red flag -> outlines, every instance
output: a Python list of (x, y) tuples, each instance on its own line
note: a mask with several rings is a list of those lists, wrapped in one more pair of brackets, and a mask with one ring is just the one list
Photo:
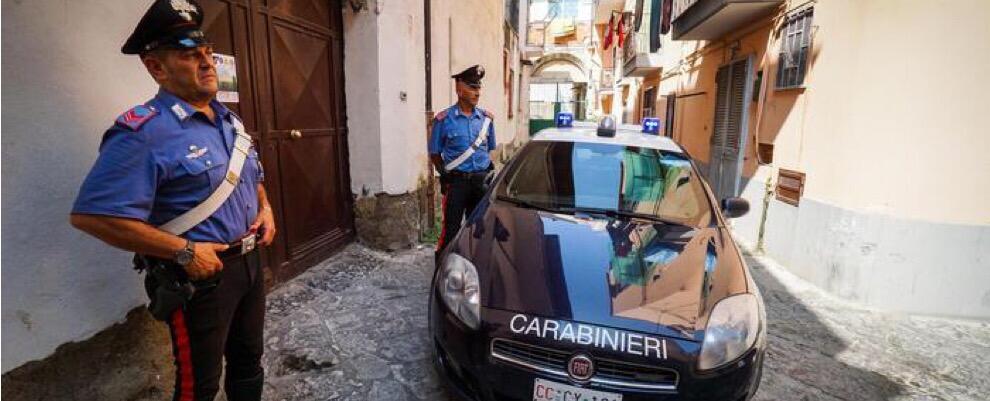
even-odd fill
[(617, 30), (617, 43), (618, 47), (622, 48), (624, 43), (625, 37), (624, 26), (625, 18), (625, 14), (622, 14), (619, 20)]
[(603, 43), (603, 50), (607, 50), (611, 47), (613, 38), (614, 20), (614, 13), (610, 18), (609, 22), (604, 34)]

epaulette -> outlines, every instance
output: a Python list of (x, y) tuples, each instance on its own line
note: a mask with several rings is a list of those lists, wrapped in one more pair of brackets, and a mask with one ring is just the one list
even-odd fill
[(436, 114), (434, 118), (438, 121), (446, 118), (448, 110), (446, 109), (445, 109)]
[(487, 117), (491, 119), (495, 119), (494, 114), (489, 111), (485, 109), (481, 109), (482, 113)]
[(120, 115), (116, 120), (116, 123), (133, 131), (139, 130), (141, 126), (158, 114), (158, 112), (154, 107), (145, 105), (138, 105)]

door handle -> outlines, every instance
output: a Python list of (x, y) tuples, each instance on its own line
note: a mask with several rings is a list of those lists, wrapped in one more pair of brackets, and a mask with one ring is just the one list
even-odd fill
[(290, 138), (293, 139), (299, 139), (303, 136), (301, 131), (296, 129), (294, 129), (290, 131)]

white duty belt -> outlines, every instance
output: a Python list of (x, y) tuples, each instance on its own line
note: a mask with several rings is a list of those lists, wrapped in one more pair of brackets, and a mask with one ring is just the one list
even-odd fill
[(181, 235), (209, 217), (226, 201), (233, 192), (240, 180), (240, 174), (252, 144), (251, 138), (246, 132), (241, 121), (234, 116), (233, 123), (236, 133), (234, 146), (225, 176), (225, 178), (209, 197), (200, 204), (157, 228), (175, 235)]
[(456, 158), (445, 165), (445, 171), (452, 171), (463, 163), (474, 154), (487, 139), (489, 132), (488, 128), (491, 122), (491, 118), (485, 117), (479, 134), (476, 140), (471, 144), (467, 150)]

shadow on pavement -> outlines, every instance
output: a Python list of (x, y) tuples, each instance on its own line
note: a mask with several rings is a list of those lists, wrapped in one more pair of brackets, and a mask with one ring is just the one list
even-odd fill
[(771, 274), (763, 264), (744, 250), (744, 255), (765, 301), (768, 321), (768, 350), (765, 361), (762, 383), (755, 400), (760, 401), (852, 400), (859, 401), (892, 400), (905, 393), (902, 386), (875, 372), (848, 365), (839, 360), (839, 356), (848, 346), (846, 342), (830, 330), (799, 298), (794, 295)]

